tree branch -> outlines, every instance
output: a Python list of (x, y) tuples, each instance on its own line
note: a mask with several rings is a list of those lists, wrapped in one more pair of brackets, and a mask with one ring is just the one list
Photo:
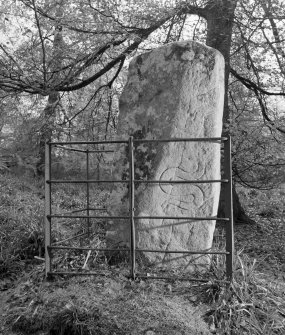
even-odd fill
[(69, 82), (63, 85), (59, 85), (58, 87), (55, 87), (55, 90), (60, 91), (71, 91), (79, 89), (85, 87), (99, 78), (106, 73), (111, 69), (117, 64), (124, 60), (126, 56), (130, 54), (135, 50), (136, 50), (141, 43), (154, 31), (170, 19), (173, 16), (171, 15), (159, 21), (155, 24), (147, 29), (143, 29), (137, 34), (138, 36), (136, 40), (115, 58), (111, 61), (102, 69), (93, 75), (88, 78), (84, 80), (80, 83), (72, 85), (69, 85)]
[(259, 86), (249, 79), (244, 77), (239, 74), (232, 68), (231, 67), (230, 72), (234, 77), (235, 77), (245, 86), (249, 89), (253, 91), (257, 90), (256, 91), (269, 96), (285, 96), (285, 92), (271, 92), (264, 89)]
[(43, 65), (42, 63), (43, 70), (44, 84), (44, 88), (45, 86), (47, 81), (46, 74), (47, 74), (46, 67), (46, 55), (44, 39), (43, 38), (41, 29), (39, 19), (37, 13), (36, 5), (35, 4), (35, 0), (32, 0), (32, 1), (34, 12), (36, 23), (38, 30), (41, 43), (42, 50), (43, 56), (42, 54)]
[(207, 19), (208, 15), (208, 11), (209, 12), (207, 7), (200, 7), (193, 5), (189, 4), (188, 1), (185, 1), (179, 4), (179, 6), (180, 8), (177, 14), (182, 14), (197, 15), (204, 18), (205, 19)]

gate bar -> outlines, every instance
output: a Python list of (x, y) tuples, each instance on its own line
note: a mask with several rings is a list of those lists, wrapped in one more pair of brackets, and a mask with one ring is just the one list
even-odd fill
[(53, 246), (53, 245), (48, 247), (49, 249), (62, 250), (66, 249), (71, 250), (80, 250), (103, 251), (130, 251), (130, 249), (117, 249), (119, 248), (114, 249), (110, 248), (111, 249), (105, 248), (101, 248), (83, 247), (79, 247), (61, 246)]
[(179, 180), (172, 180), (174, 181), (168, 180), (134, 180), (134, 182), (139, 183), (154, 184), (194, 184), (213, 183), (226, 183), (229, 181), (226, 179), (223, 179), (219, 180), (183, 180), (185, 181)]
[[(87, 211), (87, 208), (83, 208), (81, 209), (66, 211), (63, 213), (61, 214), (64, 215), (66, 214), (67, 215), (71, 214), (70, 215), (73, 213), (77, 213)], [(89, 210), (92, 211), (106, 211), (106, 208), (95, 208), (89, 207)]]
[[(150, 183), (163, 184), (194, 184), (215, 183), (227, 183), (229, 179), (209, 180), (184, 180), (186, 181), (178, 180), (172, 180), (174, 181), (168, 180), (134, 180), (136, 179), (132, 180), (136, 183), (146, 183), (152, 184)], [(100, 180), (94, 179), (84, 180), (70, 180), (58, 179), (56, 180), (47, 180), (48, 183), (57, 183), (55, 184), (64, 183), (68, 184), (73, 183), (124, 183), (130, 183), (130, 180)]]
[(51, 184), (47, 182), (47, 181), (51, 179), (51, 147), (49, 142), (46, 142), (45, 145), (45, 220), (45, 273), (47, 278), (48, 274), (51, 270), (51, 259), (50, 250), (49, 248), (51, 244)]
[[(132, 248), (132, 252), (136, 251), (141, 252), (166, 253), (186, 254), (193, 255), (199, 254), (197, 255), (210, 254), (225, 254), (225, 255), (229, 254), (228, 252), (224, 251), (212, 251), (206, 252), (208, 251), (191, 251), (171, 250), (162, 250), (144, 249), (140, 249), (134, 248), (134, 251)], [(78, 247), (62, 246), (52, 245), (48, 247), (48, 249), (63, 250), (67, 249), (70, 250), (81, 250), (102, 251), (117, 251), (115, 252), (122, 251), (130, 251), (130, 249), (114, 249), (102, 248), (82, 247)]]
[(50, 247), (52, 247), (56, 244), (58, 244), (70, 241), (79, 237), (81, 237), (88, 234), (88, 232), (86, 232), (79, 234), (65, 239), (63, 240), (62, 240), (54, 242), (53, 243)]
[[(86, 202), (87, 208), (86, 206), (87, 224), (87, 231), (88, 239), (90, 236), (90, 208), (89, 210), (90, 204), (90, 192), (89, 183), (86, 183)], [(87, 148), (86, 153), (86, 177), (88, 181), (89, 179), (89, 152)]]
[(134, 204), (134, 186), (134, 151), (133, 138), (134, 137), (130, 136), (129, 141), (129, 174), (130, 178), (129, 185), (129, 202), (130, 224), (130, 244), (131, 272), (131, 279), (135, 279), (136, 258), (135, 253), (136, 249), (135, 242), (135, 233), (134, 212), (135, 211)]
[[(176, 277), (172, 277), (154, 276), (149, 276), (137, 275), (136, 279), (137, 278), (144, 279), (155, 279), (159, 280), (178, 281), (186, 281), (199, 282), (206, 283), (212, 280), (208, 279), (204, 279), (181, 277), (183, 278)], [(57, 275), (64, 276), (62, 275), (82, 276), (89, 276), (91, 275), (96, 276), (101, 275), (105, 276), (107, 272), (102, 271), (94, 272), (88, 271), (90, 272), (61, 271), (57, 271), (59, 272), (49, 272), (48, 275)], [(214, 280), (215, 283), (223, 283), (228, 281), (222, 280)]]
[(176, 253), (183, 254), (181, 253), (190, 254), (223, 254), (227, 254), (230, 252), (222, 251), (190, 251), (172, 250), (164, 250), (146, 249), (136, 249), (136, 251), (145, 252), (162, 253)]
[(225, 160), (224, 167), (226, 178), (230, 181), (225, 184), (225, 215), (229, 218), (229, 222), (225, 225), (226, 235), (226, 249), (227, 253), (226, 258), (226, 275), (228, 280), (231, 281), (233, 277), (233, 259), (234, 253), (233, 222), (233, 209), (232, 186), (232, 171), (231, 148), (231, 137), (228, 135), (227, 140), (224, 144), (225, 148), (225, 156), (224, 154)]
[(211, 138), (181, 138), (163, 139), (134, 139), (134, 141), (135, 143), (140, 142), (152, 143), (161, 142), (211, 142), (222, 141), (226, 141), (227, 139), (227, 137), (215, 137)]
[(109, 141), (103, 140), (101, 141), (72, 141), (68, 142), (64, 141), (58, 141), (50, 142), (51, 145), (81, 145), (88, 144), (92, 145), (97, 144), (128, 144), (128, 140), (111, 140)]
[(82, 149), (74, 148), (67, 147), (59, 145), (55, 145), (56, 148), (60, 148), (65, 150), (79, 152), (83, 152), (83, 153), (87, 151), (88, 150), (90, 152), (88, 153), (102, 153), (106, 152), (110, 153), (115, 151), (113, 150), (90, 150), (86, 149), (86, 150)]
[[(159, 142), (209, 142), (222, 141), (226, 141), (228, 137), (215, 137), (211, 138), (182, 138), (162, 139), (134, 139), (133, 142), (154, 142), (152, 143)], [(114, 140), (106, 141), (102, 140), (104, 141), (88, 141), (89, 145), (96, 144), (128, 144), (130, 140)], [(85, 144), (88, 142), (84, 141), (77, 141), (63, 142), (57, 141), (55, 142), (50, 142), (51, 145), (74, 145), (78, 144), (79, 145)]]
[[(207, 279), (189, 278), (185, 277), (185, 278), (174, 277), (156, 276), (152, 276), (138, 275), (137, 278), (144, 279), (152, 279), (163, 280), (176, 281), (174, 282), (180, 281), (184, 281), (201, 282), (206, 283), (210, 281), (209, 278), (207, 281)], [(221, 280), (215, 280), (215, 282), (224, 282)]]
[[(176, 216), (133, 216), (134, 219), (171, 219), (176, 220), (174, 219), (181, 220), (202, 221), (218, 220), (223, 221), (229, 221), (229, 218), (209, 217), (192, 217), (180, 216), (182, 217)], [(66, 215), (56, 214), (52, 214), (47, 216), (50, 218), (87, 218), (87, 216), (85, 215)], [(90, 218), (99, 219), (128, 219), (131, 217), (129, 216), (103, 216), (89, 215)]]
[(87, 150), (74, 148), (64, 147), (66, 146), (55, 145), (56, 148), (58, 148), (69, 151), (80, 152), (85, 153), (86, 151)]

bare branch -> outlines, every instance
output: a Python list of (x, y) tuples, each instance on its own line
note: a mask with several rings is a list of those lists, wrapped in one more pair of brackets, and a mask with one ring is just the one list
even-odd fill
[(188, 0), (183, 2), (179, 4), (179, 8), (180, 7), (177, 14), (182, 14), (197, 15), (204, 18), (205, 19), (207, 19), (209, 10), (209, 8), (205, 7), (201, 7), (189, 4)]
[[(139, 33), (135, 41), (123, 51), (115, 58), (111, 61), (102, 69), (93, 75), (88, 78), (84, 80), (80, 83), (72, 85), (68, 82), (62, 84), (55, 88), (58, 91), (71, 91), (79, 89), (85, 87), (99, 78), (106, 73), (111, 69), (117, 64), (124, 60), (126, 56), (130, 54), (139, 47), (139, 46), (150, 34), (157, 29), (171, 18), (171, 16), (163, 19), (159, 21), (155, 24), (146, 29), (142, 29)], [(107, 46), (110, 47), (110, 45)]]
[(231, 67), (230, 72), (235, 77), (245, 86), (249, 89), (253, 91), (257, 90), (256, 91), (266, 95), (273, 96), (285, 96), (285, 92), (271, 92), (264, 89), (259, 86), (249, 79), (244, 77), (239, 74), (232, 68)]
[(42, 62), (43, 72), (44, 86), (45, 88), (47, 80), (46, 75), (47, 74), (46, 67), (46, 53), (44, 39), (42, 33), (40, 24), (35, 3), (35, 0), (32, 0), (32, 1), (34, 12), (36, 23), (38, 30), (41, 43), (42, 51), (43, 55), (42, 53), (43, 64)]

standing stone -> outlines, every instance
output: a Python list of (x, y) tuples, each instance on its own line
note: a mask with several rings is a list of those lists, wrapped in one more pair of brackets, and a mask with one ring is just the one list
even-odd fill
[[(221, 136), (224, 94), (224, 58), (217, 50), (195, 42), (188, 41), (169, 44), (134, 58), (130, 64), (127, 83), (121, 96), (118, 132), (120, 138), (131, 135), (136, 139), (201, 138)], [(207, 180), (220, 179), (220, 144), (204, 142), (165, 142), (161, 143), (135, 143), (135, 179), (148, 180)], [(136, 193), (135, 216), (174, 216), (211, 217), (217, 215), (220, 187), (219, 182), (210, 184), (136, 184)], [(206, 251), (210, 249), (212, 244), (215, 221), (200, 221), (157, 219), (138, 219), (136, 223), (136, 237), (137, 247), (143, 249)], [(144, 255), (152, 264), (172, 268), (182, 267), (188, 271), (200, 270), (209, 264), (210, 256), (160, 253), (145, 253)], [(117, 215), (120, 206), (120, 214), (128, 213), (127, 189), (114, 192), (111, 198), (112, 213)], [(129, 243), (129, 222), (113, 225), (115, 233), (113, 237), (116, 242)], [(117, 154), (117, 173), (128, 178), (127, 165), (123, 164), (128, 149), (120, 149)]]

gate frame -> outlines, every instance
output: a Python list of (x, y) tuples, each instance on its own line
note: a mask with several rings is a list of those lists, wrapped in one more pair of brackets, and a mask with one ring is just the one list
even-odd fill
[[(131, 135), (128, 140), (96, 141), (46, 142), (45, 155), (45, 273), (47, 278), (56, 275), (98, 275), (100, 272), (84, 272), (52, 271), (52, 250), (66, 249), (71, 250), (116, 251), (126, 251), (130, 252), (130, 276), (134, 281), (136, 278), (155, 279), (170, 279), (169, 277), (147, 276), (136, 275), (136, 252), (174, 253), (187, 254), (226, 254), (226, 281), (231, 282), (233, 277), (234, 238), (233, 221), (232, 169), (231, 152), (231, 136), (207, 138), (184, 138), (162, 139), (156, 140), (134, 139)], [(225, 179), (215, 180), (189, 180), (185, 181), (147, 180), (135, 180), (134, 169), (134, 143), (149, 143), (151, 142), (155, 143), (162, 142), (211, 142), (220, 144), (224, 143), (224, 159), (223, 157)], [(134, 206), (135, 202), (135, 183), (155, 184), (187, 184), (214, 183), (217, 182), (225, 184), (224, 190), (225, 200), (225, 217), (202, 217), (142, 216), (135, 216), (135, 210)], [(136, 249), (135, 231), (135, 219), (168, 219), (205, 220), (225, 221), (226, 243), (226, 251), (184, 251), (174, 250), (164, 251), (162, 250)], [(82, 247), (69, 247), (52, 245), (51, 241), (52, 223), (52, 218), (83, 218), (87, 220), (87, 233), (80, 234), (66, 240), (68, 240), (90, 234), (90, 218), (115, 219), (128, 219), (130, 223), (130, 249), (114, 249)], [(113, 150), (89, 150), (88, 146), (92, 144), (94, 145), (105, 144), (124, 144), (129, 146), (129, 180), (94, 180), (90, 179), (89, 163), (90, 159), (90, 153), (113, 152)], [(90, 198), (89, 183), (127, 183), (129, 186), (129, 216), (118, 216), (90, 215)], [(86, 153), (86, 180), (51, 180), (51, 152), (52, 146), (68, 150)], [(86, 184), (86, 208), (81, 210), (77, 210), (69, 214), (52, 214), (52, 208), (51, 204), (52, 196), (51, 184), (82, 183)], [(75, 148), (65, 147), (67, 145), (87, 145), (87, 151)], [(186, 278), (187, 281), (207, 282), (207, 280), (192, 278)], [(72, 213), (84, 212), (85, 210), (87, 215), (72, 215)]]

